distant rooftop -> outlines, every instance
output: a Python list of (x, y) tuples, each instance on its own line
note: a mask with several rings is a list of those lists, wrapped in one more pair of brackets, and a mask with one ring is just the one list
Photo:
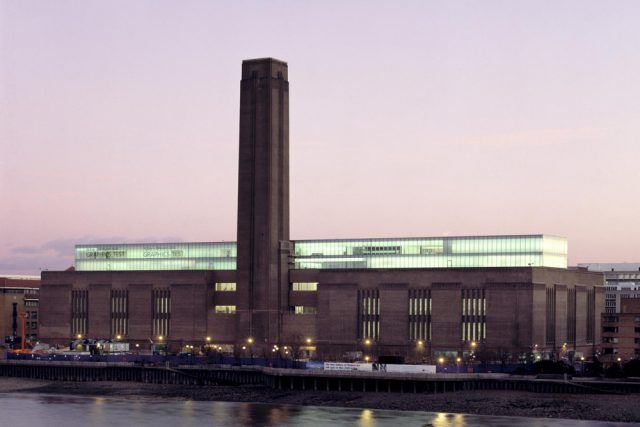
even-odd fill
[(4, 274), (0, 273), (0, 279), (22, 280), (39, 280), (41, 279), (39, 275), (24, 275)]
[(585, 268), (591, 271), (596, 271), (605, 272), (610, 271), (621, 272), (625, 272), (640, 271), (640, 263), (581, 263), (577, 266)]

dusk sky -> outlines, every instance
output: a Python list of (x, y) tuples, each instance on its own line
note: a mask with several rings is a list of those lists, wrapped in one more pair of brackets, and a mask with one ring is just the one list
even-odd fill
[(334, 1), (54, 1), (0, 1), (0, 273), (30, 274), (72, 266), (74, 243), (236, 240), (239, 84), (242, 59), (272, 56), (289, 63), (290, 101), (291, 239), (547, 233), (569, 238), (569, 262), (640, 262), (640, 1)]

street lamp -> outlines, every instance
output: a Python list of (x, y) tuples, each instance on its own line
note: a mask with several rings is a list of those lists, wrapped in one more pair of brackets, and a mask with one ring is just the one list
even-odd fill
[(370, 358), (369, 356), (365, 356), (364, 358), (365, 362), (369, 362)]
[(252, 344), (254, 340), (252, 339), (254, 338), (251, 337), (247, 338), (247, 342), (248, 344)]
[(116, 338), (116, 340), (121, 340), (122, 336), (121, 335), (117, 335)]
[(82, 339), (82, 335), (81, 334), (77, 334), (77, 339)]
[(364, 342), (365, 345), (369, 345), (371, 344), (371, 340), (370, 339), (366, 339)]
[(311, 344), (312, 343), (312, 339), (310, 338), (306, 338), (306, 342), (307, 344)]

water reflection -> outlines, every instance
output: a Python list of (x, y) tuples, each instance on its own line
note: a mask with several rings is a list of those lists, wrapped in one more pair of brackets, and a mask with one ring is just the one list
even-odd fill
[(361, 427), (371, 427), (375, 426), (375, 423), (373, 415), (373, 411), (369, 409), (363, 409), (360, 415), (358, 422), (358, 426)]
[(136, 397), (127, 398), (24, 394), (0, 394), (0, 413), (3, 425), (16, 427), (46, 424), (74, 427), (94, 426), (103, 427), (118, 425), (150, 426), (169, 425), (190, 427), (213, 426), (219, 427), (236, 426), (293, 426), (318, 427), (325, 426), (336, 427), (356, 425), (360, 427), (390, 427), (407, 426), (430, 427), (574, 427), (608, 427), (621, 426), (625, 424), (568, 420), (481, 416), (441, 413), (388, 411), (382, 410), (321, 407), (306, 407), (249, 403), (213, 402)]
[(462, 427), (466, 425), (464, 415), (460, 414), (437, 413), (433, 421), (432, 426), (435, 427)]

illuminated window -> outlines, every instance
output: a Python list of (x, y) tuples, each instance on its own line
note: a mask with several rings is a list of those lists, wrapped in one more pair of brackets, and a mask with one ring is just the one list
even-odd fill
[(72, 313), (71, 318), (71, 334), (74, 338), (78, 335), (83, 336), (87, 334), (88, 324), (88, 290), (71, 290), (71, 309)]
[(153, 323), (152, 332), (155, 337), (161, 336), (165, 337), (169, 336), (169, 330), (171, 307), (170, 289), (153, 289)]
[(226, 283), (215, 283), (215, 291), (220, 292), (232, 292), (236, 291), (236, 283), (233, 283), (230, 282)]
[(214, 308), (214, 312), (220, 314), (235, 314), (236, 312), (236, 306), (234, 305), (216, 305)]
[(112, 337), (120, 335), (125, 336), (128, 334), (128, 291), (124, 289), (113, 289), (111, 292), (111, 335)]
[(429, 289), (411, 289), (409, 292), (409, 339), (412, 341), (429, 341), (431, 338), (431, 298)]
[(314, 314), (318, 313), (316, 307), (310, 306), (294, 306), (294, 311), (293, 309), (294, 314), (299, 315), (310, 314)]
[(304, 282), (300, 283), (296, 282), (297, 283), (292, 283), (292, 291), (317, 291), (317, 287), (318, 283), (316, 282)]
[(379, 338), (380, 328), (380, 305), (379, 292), (376, 288), (371, 290), (362, 290), (358, 291), (358, 297), (359, 303), (358, 307), (359, 329), (359, 339), (371, 339), (376, 340)]
[(462, 341), (472, 342), (481, 341), (486, 338), (486, 303), (485, 294), (483, 289), (464, 289), (462, 292), (462, 326), (461, 331)]

